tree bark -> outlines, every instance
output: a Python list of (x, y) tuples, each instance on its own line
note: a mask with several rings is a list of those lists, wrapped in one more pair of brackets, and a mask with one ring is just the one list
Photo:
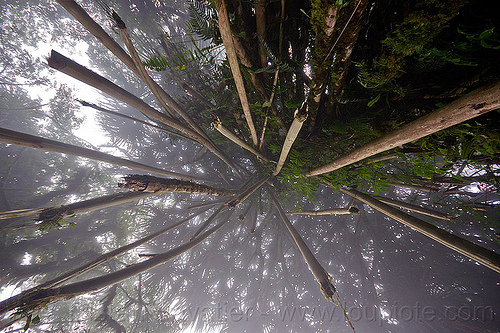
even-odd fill
[(283, 144), (279, 159), (275, 171), (273, 172), (273, 176), (276, 176), (281, 170), (285, 162), (290, 150), (300, 131), (304, 122), (307, 118), (308, 114), (308, 108), (305, 102), (300, 108), (296, 110), (294, 115), (294, 119), (287, 133), (287, 135)]
[(248, 101), (243, 79), (239, 66), (238, 59), (236, 54), (231, 30), (226, 7), (224, 0), (216, 0), (219, 17), (219, 28), (226, 51), (227, 56), (236, 86), (243, 110), (251, 135), (254, 147), (258, 147), (258, 138)]
[(262, 178), (256, 183), (254, 185), (250, 186), (245, 190), (239, 194), (235, 196), (232, 200), (227, 203), (230, 209), (234, 209), (234, 208), (245, 200), (258, 189), (264, 185), (271, 177), (272, 176), (265, 176)]
[(61, 285), (72, 279), (73, 279), (120, 255), (128, 251), (148, 242), (161, 235), (162, 235), (188, 221), (208, 209), (206, 209), (199, 212), (192, 214), (176, 223), (151, 234), (136, 241), (99, 256), (93, 260), (83, 265), (69, 271), (38, 286), (37, 289), (44, 289), (53, 288)]
[(311, 2), (312, 9), (311, 12), (311, 24), (314, 30), (315, 34), (314, 48), (312, 52), (311, 62), (312, 70), (312, 79), (310, 83), (310, 91), (308, 99), (308, 104), (310, 116), (310, 121), (308, 127), (310, 132), (314, 128), (319, 107), (322, 97), (327, 85), (330, 73), (330, 62), (326, 64), (326, 58), (334, 42), (335, 30), (337, 27), (337, 22), (341, 9), (334, 1), (317, 0)]
[(355, 190), (340, 189), (340, 191), (367, 204), (399, 222), (427, 236), (449, 248), (462, 254), (499, 273), (500, 273), (500, 255), (494, 252), (479, 246), (428, 223), (381, 202), (373, 197)]
[(234, 190), (215, 188), (208, 186), (187, 181), (165, 178), (161, 178), (145, 175), (129, 175), (124, 177), (125, 183), (118, 184), (120, 187), (137, 191), (159, 193), (173, 192), (180, 193), (190, 193), (205, 194), (219, 196), (230, 196), (235, 194)]
[(313, 216), (334, 215), (344, 215), (355, 214), (359, 214), (359, 210), (355, 207), (349, 207), (351, 208), (346, 208), (328, 209), (324, 210), (308, 211), (291, 212), (287, 212), (287, 214), (294, 215), (308, 215)]
[(416, 140), (436, 132), (497, 109), (500, 107), (500, 81), (496, 83), (480, 88), (437, 110), (373, 141), (325, 165), (313, 169), (306, 174), (307, 177), (328, 173), (366, 158)]
[(225, 127), (223, 126), (222, 122), (218, 119), (212, 123), (212, 124), (215, 129), (222, 135), (241, 147), (249, 151), (265, 162), (269, 162), (270, 161), (255, 148), (249, 145)]
[[(207, 219), (189, 239), (190, 241), (194, 239), (210, 225), (221, 213), (226, 211), (228, 210), (228, 206), (226, 205), (222, 205)], [(229, 218), (229, 215), (226, 220), (226, 222)]]
[(92, 159), (104, 162), (127, 167), (133, 169), (164, 175), (165, 176), (191, 180), (204, 181), (203, 179), (195, 176), (191, 176), (165, 170), (140, 163), (113, 156), (108, 154), (52, 140), (39, 137), (6, 129), (0, 127), (0, 142), (55, 152)]
[(106, 208), (137, 200), (150, 196), (156, 195), (158, 193), (144, 192), (122, 192), (103, 196), (56, 207), (49, 207), (42, 210), (35, 219), (42, 222), (42, 224), (53, 224), (57, 223), (65, 217), (77, 214), (85, 213)]
[(332, 283), (332, 279), (315, 257), (300, 235), (293, 226), (276, 198), (270, 189), (268, 192), (277, 209), (281, 219), (302, 255), (314, 277), (319, 284), (322, 292), (325, 297), (333, 302), (333, 297), (336, 290)]

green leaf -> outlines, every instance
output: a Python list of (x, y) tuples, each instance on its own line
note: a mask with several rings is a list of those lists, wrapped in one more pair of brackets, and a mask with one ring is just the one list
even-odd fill
[(26, 319), (26, 323), (24, 327), (23, 326), (24, 331), (27, 331), (28, 330), (31, 323), (32, 316), (31, 314), (27, 316)]
[(377, 96), (370, 101), (367, 105), (368, 107), (372, 107), (376, 102), (378, 102), (381, 96), (381, 94), (378, 94)]
[(262, 105), (262, 107), (271, 107), (271, 103), (269, 101), (265, 101)]

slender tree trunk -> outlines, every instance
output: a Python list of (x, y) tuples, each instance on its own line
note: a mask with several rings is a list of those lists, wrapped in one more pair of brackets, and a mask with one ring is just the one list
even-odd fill
[(294, 215), (307, 215), (313, 216), (334, 215), (344, 215), (355, 214), (359, 214), (359, 210), (355, 207), (349, 207), (347, 208), (343, 208), (331, 209), (312, 211), (287, 212), (287, 214)]
[(103, 301), (102, 308), (102, 313), (95, 320), (107, 326), (113, 330), (117, 333), (126, 333), (125, 328), (109, 314), (109, 307), (116, 295), (116, 290), (118, 285), (114, 284), (108, 291), (106, 296)]
[(61, 285), (72, 279), (77, 277), (120, 255), (148, 242), (161, 235), (162, 235), (186, 222), (207, 210), (207, 208), (196, 213), (192, 214), (176, 223), (151, 234), (136, 241), (99, 256), (95, 259), (85, 264), (67, 272), (36, 287), (39, 289), (44, 289), (53, 288)]
[(458, 252), (470, 258), (495, 271), (500, 273), (500, 255), (452, 234), (433, 225), (419, 219), (381, 202), (373, 197), (355, 190), (340, 189), (340, 191), (367, 204), (390, 217), (433, 239), (449, 248)]
[(263, 68), (267, 67), (267, 59), (266, 52), (261, 41), (266, 40), (266, 31), (265, 8), (266, 5), (265, 0), (255, 0), (255, 10), (256, 26), (257, 34), (259, 38), (259, 42), (258, 46), (259, 50), (259, 58), (261, 67)]
[(219, 17), (219, 28), (226, 51), (227, 56), (240, 99), (245, 117), (249, 128), (254, 146), (258, 147), (258, 139), (257, 134), (248, 101), (243, 79), (239, 66), (238, 59), (236, 54), (226, 6), (223, 0), (216, 0)]
[(242, 222), (245, 220), (249, 212), (253, 205), (254, 201), (255, 200), (251, 200), (248, 205), (243, 212), (243, 213), (238, 216), (238, 220)]
[(208, 186), (187, 181), (167, 178), (161, 178), (145, 175), (129, 175), (124, 177), (125, 183), (120, 183), (119, 187), (145, 192), (164, 193), (168, 192), (205, 194), (217, 196), (230, 196), (235, 194), (235, 190), (221, 189)]
[(142, 100), (103, 77), (53, 50), (52, 49), (51, 56), (48, 60), (49, 66), (93, 87), (135, 108), (147, 116), (159, 122), (177, 130), (183, 133), (189, 137), (194, 141), (204, 145), (218, 157), (234, 169), (238, 171), (238, 166), (231, 160), (224, 155), (218, 148), (205, 138), (176, 120), (162, 113), (151, 107)]
[(425, 208), (415, 205), (400, 201), (387, 198), (379, 197), (377, 195), (376, 199), (383, 203), (393, 206), (405, 209), (425, 215), (443, 220), (452, 221), (456, 220), (456, 217), (429, 209)]
[(326, 58), (334, 42), (335, 30), (341, 8), (333, 1), (311, 1), (312, 9), (311, 24), (315, 31), (315, 38), (311, 61), (312, 67), (312, 79), (310, 83), (310, 91), (308, 99), (308, 104), (310, 116), (309, 131), (312, 131), (314, 128), (321, 100), (329, 80), (330, 74), (331, 61), (327, 63)]
[[(226, 211), (228, 210), (228, 206), (226, 205), (222, 205), (202, 224), (199, 228), (190, 239), (191, 240), (195, 239), (198, 235), (206, 229), (221, 213)], [(226, 219), (229, 219), (229, 215), (228, 218)]]
[(236, 144), (245, 149), (249, 151), (265, 162), (269, 162), (270, 161), (255, 148), (249, 145), (225, 127), (223, 126), (222, 122), (218, 119), (212, 123), (212, 124), (215, 129), (222, 135)]
[(37, 215), (35, 218), (36, 221), (41, 221), (41, 224), (34, 224), (2, 228), (0, 231), (20, 229), (30, 227), (36, 227), (53, 225), (57, 225), (64, 217), (93, 211), (103, 209), (150, 196), (156, 195), (159, 193), (143, 192), (121, 192), (123, 193), (118, 193), (99, 197), (56, 207), (39, 208), (30, 210), (30, 214), (26, 214), (23, 216), (33, 215)]
[(158, 193), (148, 192), (123, 192), (121, 193), (111, 194), (82, 201), (56, 207), (52, 207), (46, 208), (37, 216), (36, 220), (41, 221), (44, 223), (56, 223), (64, 218), (64, 217), (72, 215), (85, 213), (93, 211), (107, 208), (159, 194)]
[(191, 176), (165, 170), (140, 163), (113, 156), (108, 154), (56, 141), (39, 137), (6, 129), (0, 127), (0, 142), (55, 152), (92, 159), (104, 162), (127, 167), (129, 168), (176, 178), (204, 181), (203, 179), (195, 176)]
[(404, 126), (397, 130), (387, 134), (325, 165), (313, 169), (306, 174), (307, 177), (328, 173), (366, 158), (416, 140), (441, 130), (463, 122), (491, 111), (500, 108), (500, 81), (496, 83), (480, 88), (437, 110)]
[(130, 265), (118, 271), (106, 275), (77, 282), (60, 287), (54, 288), (42, 289), (34, 288), (5, 300), (0, 303), (0, 315), (12, 310), (18, 309), (22, 314), (27, 315), (49, 304), (60, 300), (67, 299), (101, 289), (110, 286), (167, 262), (198, 245), (222, 227), (227, 222), (222, 222), (198, 237), (179, 246), (169, 251), (154, 256), (149, 259), (142, 262)]
[(319, 284), (322, 292), (325, 297), (326, 298), (333, 301), (333, 297), (336, 290), (332, 283), (332, 279), (315, 257), (300, 235), (293, 226), (276, 198), (270, 189), (268, 192), (274, 204), (278, 210), (278, 212), (283, 223), (286, 227), (291, 236), (306, 262), (310, 270)]
[(351, 61), (350, 57), (357, 43), (360, 29), (363, 25), (363, 21), (365, 10), (368, 4), (368, 0), (358, 0), (349, 2), (345, 9), (351, 15), (341, 15), (337, 24), (338, 28), (342, 27), (342, 30), (338, 29), (335, 34), (335, 41), (328, 53), (327, 57), (325, 58), (324, 63), (331, 63), (333, 58), (334, 60), (330, 67), (329, 99), (326, 113), (330, 113), (335, 109), (335, 105), (341, 95), (342, 95)]
[(388, 184), (392, 186), (410, 189), (428, 193), (435, 193), (439, 192), (440, 188), (434, 184), (430, 184), (427, 186), (411, 184), (400, 183), (394, 182), (388, 182)]
[(0, 220), (3, 219), (7, 219), (19, 217), (34, 215), (39, 213), (44, 209), (42, 208), (36, 208), (32, 209), (21, 209), (9, 211), (0, 212)]
[(302, 255), (314, 277), (319, 284), (324, 297), (334, 303), (333, 297), (336, 296), (337, 300), (343, 311), (345, 317), (353, 332), (355, 331), (346, 311), (342, 305), (338, 297), (337, 292), (333, 284), (333, 279), (326, 271), (318, 261), (307, 245), (292, 224), (286, 215), (279, 202), (272, 191), (268, 187), (268, 192), (274, 204), (278, 210), (278, 212), (283, 223), (286, 227), (291, 236)]
[[(63, 7), (77, 20), (108, 49), (116, 56), (133, 72), (140, 77), (140, 71), (135, 65), (132, 59), (119, 44), (114, 41), (76, 2), (72, 0), (56, 0)], [(162, 96), (162, 97), (172, 109), (176, 112), (197, 132), (201, 135), (200, 133), (204, 133), (202, 129), (197, 125), (174, 99), (169, 96), (157, 83), (153, 81), (153, 84)]]
[(296, 110), (294, 115), (294, 119), (287, 133), (287, 135), (283, 144), (281, 152), (275, 171), (273, 172), (273, 176), (276, 176), (281, 170), (285, 162), (290, 150), (300, 131), (304, 122), (307, 118), (308, 114), (308, 108), (305, 102), (300, 108)]
[(258, 181), (258, 182), (251, 186), (250, 186), (245, 190), (239, 194), (235, 196), (232, 200), (227, 203), (230, 209), (234, 209), (234, 208), (245, 200), (252, 194), (266, 183), (271, 177), (272, 176), (265, 176)]

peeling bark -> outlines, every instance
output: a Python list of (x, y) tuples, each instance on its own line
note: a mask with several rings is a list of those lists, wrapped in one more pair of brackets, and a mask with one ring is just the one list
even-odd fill
[(283, 144), (279, 159), (275, 171), (273, 172), (273, 176), (276, 176), (281, 170), (285, 162), (289, 152), (299, 133), (301, 129), (303, 124), (308, 116), (308, 108), (306, 103), (302, 103), (304, 104), (298, 109), (296, 111), (294, 115), (294, 119), (287, 133), (287, 135)]
[(125, 183), (119, 183), (118, 186), (122, 188), (149, 193), (165, 193), (169, 192), (184, 193), (190, 193), (205, 194), (219, 196), (229, 196), (235, 194), (235, 192), (231, 190), (214, 188), (209, 186), (204, 185), (182, 180), (163, 178), (145, 175), (129, 175), (124, 177)]

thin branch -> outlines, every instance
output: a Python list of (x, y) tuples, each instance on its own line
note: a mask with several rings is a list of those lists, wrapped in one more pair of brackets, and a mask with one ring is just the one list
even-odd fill
[(415, 205), (400, 201), (392, 199), (376, 196), (375, 198), (381, 202), (389, 205), (405, 209), (416, 212), (421, 214), (440, 219), (448, 221), (455, 221), (457, 217), (444, 213), (443, 213)]
[(146, 271), (167, 262), (192, 249), (225, 225), (226, 221), (224, 221), (193, 240), (186, 242), (171, 250), (161, 254), (154, 256), (147, 260), (134, 264), (128, 266), (118, 271), (98, 277), (85, 280), (60, 287), (44, 289), (36, 287), (28, 290), (10, 298), (0, 302), (0, 315), (12, 310), (18, 309), (18, 313), (22, 313), (25, 316), (49, 304), (63, 299), (67, 299), (101, 289), (112, 285)]
[(318, 261), (314, 255), (290, 221), (286, 215), (279, 202), (272, 191), (268, 188), (268, 192), (274, 204), (278, 210), (278, 212), (283, 223), (286, 227), (308, 266), (314, 277), (318, 283), (323, 294), (326, 299), (334, 303), (333, 296), (335, 295), (339, 304), (344, 311), (344, 315), (348, 323), (354, 332), (354, 328), (349, 318), (347, 313), (339, 299), (336, 289), (333, 284), (333, 279), (326, 271)]
[(92, 103), (86, 102), (87, 101), (77, 99), (83, 106), (87, 106), (99, 111), (115, 116), (131, 120), (145, 125), (151, 127), (155, 128), (161, 131), (169, 134), (174, 135), (187, 140), (192, 140), (192, 139), (182, 134), (171, 131), (164, 128), (156, 125), (136, 118), (113, 111), (103, 108)]
[(308, 215), (312, 216), (333, 215), (342, 215), (359, 214), (359, 210), (355, 207), (348, 207), (346, 208), (327, 209), (325, 210), (307, 211), (291, 212), (287, 212), (287, 214), (294, 215)]
[(248, 144), (238, 137), (235, 134), (225, 127), (223, 125), (220, 119), (216, 119), (212, 124), (215, 129), (221, 134), (230, 140), (244, 149), (245, 149), (249, 151), (265, 162), (269, 162), (269, 160), (256, 149)]

